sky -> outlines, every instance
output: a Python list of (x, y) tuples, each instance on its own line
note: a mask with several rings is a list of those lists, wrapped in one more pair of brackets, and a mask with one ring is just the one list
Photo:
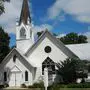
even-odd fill
[[(90, 35), (90, 4), (90, 0), (29, 0), (29, 3), (30, 13), (32, 20), (33, 25), (34, 23), (34, 29), (37, 31), (35, 32), (45, 30), (45, 28), (48, 28), (49, 31), (55, 33), (60, 37), (68, 33), (73, 32), (77, 32), (75, 33), (86, 35), (89, 39)], [(8, 32), (11, 38), (10, 42), (10, 46), (16, 45), (15, 44), (16, 42), (15, 37), (16, 21), (18, 21), (20, 16), (21, 8), (23, 0), (11, 0), (11, 2), (9, 3), (5, 3), (5, 13), (0, 16), (0, 25), (4, 28), (6, 32)]]

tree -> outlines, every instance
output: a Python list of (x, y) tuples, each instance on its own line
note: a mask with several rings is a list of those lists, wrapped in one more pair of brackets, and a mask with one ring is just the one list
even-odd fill
[(40, 31), (42, 32), (37, 32), (38, 37), (40, 37), (44, 31)]
[(65, 44), (76, 44), (87, 43), (87, 37), (83, 35), (78, 35), (77, 33), (71, 32), (73, 33), (70, 33), (65, 36), (60, 38), (61, 41)]
[[(39, 32), (37, 32), (38, 37), (39, 37), (45, 32), (43, 31)], [(52, 35), (56, 37), (57, 35), (58, 34), (52, 33), (54, 34)]]
[(0, 0), (0, 15), (5, 12), (4, 7), (4, 2), (7, 2), (5, 1), (9, 2), (11, 0)]
[[(61, 60), (61, 62), (56, 64), (58, 69), (57, 70), (57, 75), (59, 75), (63, 78), (63, 82), (66, 83), (73, 83), (77, 81), (75, 80), (81, 76), (78, 76), (79, 73), (81, 69), (80, 62), (81, 64), (81, 60), (77, 59), (72, 59), (74, 58), (71, 59), (70, 58), (66, 59), (66, 60), (62, 62)], [(84, 77), (83, 75), (85, 74), (81, 73), (80, 74)]]
[(85, 81), (85, 77), (86, 79), (88, 75), (88, 66), (87, 66), (89, 62), (90, 61), (84, 60), (80, 60), (79, 63), (77, 75), (78, 78), (82, 78), (81, 84), (82, 83), (86, 82)]
[(1, 26), (0, 29), (0, 64), (2, 61), (6, 56), (9, 52), (10, 50), (9, 46), (10, 38), (8, 34), (9, 33), (4, 32), (3, 28)]
[(87, 43), (87, 37), (83, 35), (79, 35), (79, 37), (78, 42), (81, 43)]

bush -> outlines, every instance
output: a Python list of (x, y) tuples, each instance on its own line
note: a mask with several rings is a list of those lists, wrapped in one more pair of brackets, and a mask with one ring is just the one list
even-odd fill
[(2, 85), (0, 85), (0, 88), (5, 88), (10, 86), (6, 83)]
[(9, 87), (9, 84), (5, 83), (4, 86), (4, 88)]
[(29, 85), (28, 88), (44, 88), (44, 83), (42, 82), (38, 82), (40, 83), (34, 83), (33, 85)]
[(0, 88), (4, 88), (4, 85), (0, 85)]
[(68, 83), (67, 88), (90, 88), (90, 84), (88, 83), (82, 83), (80, 84), (69, 84)]
[(83, 85), (81, 84), (69, 84), (68, 83), (67, 88), (83, 88)]
[(85, 83), (85, 79), (83, 78), (82, 77), (81, 83)]
[(58, 84), (60, 83), (56, 84), (53, 84), (47, 88), (55, 87), (62, 88), (66, 87), (66, 85), (62, 84)]
[(90, 83), (82, 83), (80, 84), (66, 84), (68, 85), (62, 84), (54, 84), (48, 87), (49, 90), (57, 90), (61, 88), (90, 88)]
[(21, 84), (21, 88), (26, 88), (28, 87), (24, 84)]
[(83, 83), (83, 88), (90, 88), (90, 83), (85, 83), (84, 85)]
[(28, 88), (34, 88), (34, 86), (33, 85), (29, 85)]
[[(60, 90), (60, 88), (90, 88), (90, 83), (85, 83), (75, 84), (71, 83), (73, 84), (66, 84), (68, 85), (64, 84), (53, 84), (47, 88), (49, 89), (47, 90)], [(42, 88), (43, 89), (44, 88), (44, 84), (40, 83), (42, 84), (38, 83), (34, 83), (32, 86), (28, 86), (28, 88)]]

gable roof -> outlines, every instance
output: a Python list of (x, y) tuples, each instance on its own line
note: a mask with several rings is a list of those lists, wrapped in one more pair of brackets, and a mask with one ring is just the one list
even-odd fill
[(20, 17), (19, 24), (20, 25), (22, 21), (25, 25), (28, 23), (28, 18), (31, 24), (31, 19), (29, 10), (28, 1), (29, 0), (23, 0), (23, 3), (21, 13)]
[(74, 53), (82, 60), (90, 60), (90, 43), (87, 43), (83, 44), (78, 44), (66, 45), (70, 50)]
[(56, 39), (57, 38), (53, 36), (50, 32), (46, 30), (39, 38), (36, 42), (36, 43), (32, 45), (33, 46), (29, 48), (29, 50), (24, 54), (27, 56), (31, 54), (35, 49), (35, 47), (36, 49), (38, 45), (43, 41), (45, 37), (49, 37), (47, 38), (52, 41), (59, 49), (69, 57), (74, 58), (78, 58), (75, 54), (66, 47), (60, 40)]
[[(30, 68), (34, 68), (35, 67), (31, 62), (29, 63), (26, 57), (16, 48), (14, 48), (6, 57), (2, 62), (1, 65), (2, 68), (8, 61), (8, 59), (9, 61), (12, 56), (13, 55), (17, 55), (17, 58), (19, 58), (20, 62), (24, 63), (22, 64), (25, 65), (26, 68), (30, 70)], [(2, 65), (3, 65), (3, 66), (2, 67)]]

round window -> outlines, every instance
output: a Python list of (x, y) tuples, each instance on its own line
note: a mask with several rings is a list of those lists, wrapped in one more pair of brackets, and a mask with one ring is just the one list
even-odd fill
[(50, 53), (51, 51), (51, 47), (50, 46), (46, 46), (44, 50), (45, 50), (46, 53)]

